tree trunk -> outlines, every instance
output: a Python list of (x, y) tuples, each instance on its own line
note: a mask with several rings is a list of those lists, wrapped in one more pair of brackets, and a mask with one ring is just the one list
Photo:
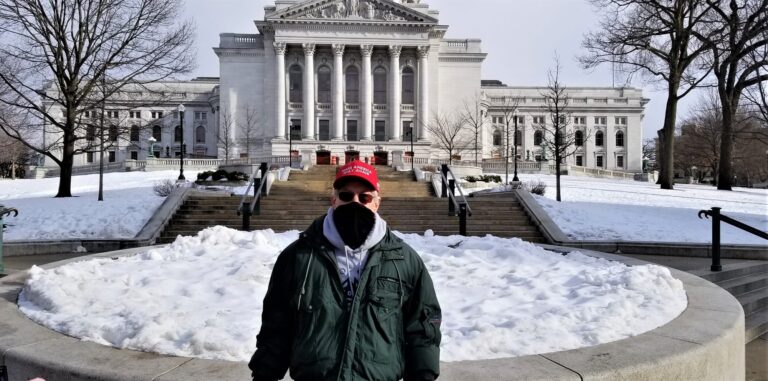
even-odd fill
[(665, 116), (663, 129), (664, 143), (662, 147), (663, 157), (663, 162), (660, 168), (660, 189), (674, 189), (674, 140), (675, 134), (676, 112), (678, 100), (677, 99), (677, 93), (678, 87), (670, 83), (665, 112)]
[(729, 102), (722, 102), (723, 107), (721, 141), (718, 177), (717, 186), (717, 190), (732, 190), (733, 172), (732, 158), (733, 156), (733, 119), (734, 109)]
[(16, 163), (15, 161), (11, 161), (11, 166), (10, 164), (11, 170), (11, 179), (14, 180), (16, 179)]
[(63, 155), (60, 167), (60, 178), (58, 191), (55, 197), (72, 197), (71, 192), (73, 157), (73, 150), (74, 148), (71, 142), (69, 144), (65, 144), (63, 151)]
[(557, 154), (555, 160), (556, 158), (556, 201), (560, 202), (561, 200), (561, 185), (560, 181), (561, 175), (561, 166), (560, 159), (561, 161), (559, 154)]
[(656, 166), (659, 170), (659, 176), (657, 177), (656, 184), (659, 185), (661, 184), (661, 169), (664, 164), (664, 129), (659, 129), (661, 130), (657, 130), (658, 142), (656, 149), (656, 154), (657, 158), (656, 162)]

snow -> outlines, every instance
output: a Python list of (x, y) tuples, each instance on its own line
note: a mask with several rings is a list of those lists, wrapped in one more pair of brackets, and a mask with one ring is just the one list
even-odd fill
[[(243, 232), (213, 226), (192, 237), (180, 237), (173, 244), (130, 257), (91, 260), (69, 264), (49, 270), (33, 267), (19, 300), (20, 310), (35, 321), (65, 334), (106, 345), (173, 355), (239, 361), (248, 361), (255, 347), (255, 336), (261, 324), (261, 308), (272, 268), (279, 252), (298, 237), (298, 232), (275, 233), (270, 230)], [(686, 308), (687, 299), (681, 282), (673, 278), (668, 269), (653, 265), (632, 267), (575, 253), (564, 256), (516, 239), (487, 237), (435, 236), (429, 230), (423, 235), (400, 235), (421, 255), (431, 274), (443, 309), (442, 360), (449, 361), (498, 358), (573, 349), (617, 340), (649, 331), (672, 320)]]
[[(178, 171), (149, 172), (108, 173), (104, 175), (104, 202), (97, 201), (98, 191), (98, 174), (72, 177), (72, 194), (76, 197), (66, 198), (53, 198), (58, 190), (59, 178), (6, 180), (0, 181), (0, 204), (18, 209), (18, 216), (4, 219), (8, 226), (4, 234), (5, 241), (33, 240), (78, 239), (128, 239), (136, 236), (162, 203), (165, 198), (155, 195), (152, 188), (155, 182), (167, 179), (175, 180), (178, 176)], [(184, 174), (189, 179), (196, 179), (197, 172), (189, 171)]]
[[(695, 184), (676, 184), (674, 190), (662, 190), (655, 183), (571, 176), (561, 176), (561, 202), (556, 202), (555, 175), (532, 175), (524, 174), (519, 176), (521, 182), (540, 181), (547, 185), (545, 197), (535, 196), (535, 198), (562, 231), (572, 239), (587, 240), (711, 243), (711, 219), (698, 219), (698, 211), (715, 207), (722, 207), (722, 213), (763, 231), (768, 231), (768, 189), (735, 188), (731, 191), (718, 191), (715, 187)], [(721, 224), (721, 242), (733, 244), (766, 245), (765, 240), (725, 224)], [(487, 188), (499, 187), (497, 184), (488, 184)]]

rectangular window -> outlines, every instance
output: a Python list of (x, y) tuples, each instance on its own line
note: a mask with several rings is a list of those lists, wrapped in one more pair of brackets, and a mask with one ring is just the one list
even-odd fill
[(117, 111), (112, 110), (105, 113), (107, 114), (106, 117), (109, 118), (115, 118), (113, 119), (119, 118), (119, 112)]
[(577, 125), (586, 125), (586, 117), (584, 116), (577, 116), (575, 117), (574, 118), (574, 124)]
[(533, 124), (536, 125), (544, 125), (545, 123), (545, 117), (543, 116), (534, 116), (533, 119)]
[(525, 123), (525, 117), (523, 116), (517, 116), (517, 120), (518, 126), (526, 124)]
[(110, 151), (109, 154), (109, 162), (115, 162), (116, 158), (116, 152), (114, 151)]
[(623, 116), (619, 116), (615, 117), (615, 124), (618, 125), (626, 125), (627, 123), (627, 117)]
[(606, 125), (607, 123), (607, 117), (603, 116), (598, 116), (594, 117), (594, 124), (597, 125)]
[(596, 155), (596, 166), (599, 168), (603, 168), (603, 157), (602, 155), (598, 155), (597, 157)]
[(403, 121), (402, 124), (402, 136), (404, 141), (407, 141), (416, 140), (414, 136), (413, 137), (412, 121)]
[(161, 111), (152, 111), (151, 114), (151, 118), (154, 119), (159, 119), (163, 118), (163, 112)]
[(301, 140), (302, 119), (291, 119), (290, 124), (290, 136), (291, 140)]
[(346, 135), (347, 141), (358, 141), (359, 139), (358, 137), (357, 120), (347, 120), (347, 131)]
[(141, 117), (141, 112), (139, 111), (129, 111), (129, 118), (134, 119), (140, 119)]
[(207, 112), (202, 112), (199, 111), (195, 112), (195, 120), (207, 120)]
[(318, 140), (322, 141), (326, 141), (330, 140), (330, 127), (329, 120), (320, 120), (319, 123), (319, 135)]
[(576, 155), (575, 159), (576, 165), (577, 166), (583, 166), (583, 156), (581, 155)]
[(94, 152), (87, 152), (86, 155), (86, 159), (87, 163), (93, 163), (94, 161)]
[(374, 140), (377, 141), (381, 142), (386, 141), (386, 128), (385, 121), (377, 120), (375, 122)]
[(130, 154), (131, 160), (138, 160), (138, 152), (136, 151), (131, 151)]
[(623, 168), (624, 166), (624, 159), (623, 155), (617, 155), (616, 160), (616, 164), (617, 168)]
[(87, 110), (83, 112), (84, 119), (85, 118), (91, 118), (92, 113), (90, 112), (92, 111)]

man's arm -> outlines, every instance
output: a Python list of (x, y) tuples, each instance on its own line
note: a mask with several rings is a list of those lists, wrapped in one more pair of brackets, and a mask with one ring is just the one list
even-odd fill
[(249, 367), (252, 371), (253, 381), (273, 381), (282, 379), (289, 367), (294, 331), (294, 314), (290, 306), (292, 294), (293, 265), (295, 261), (295, 253), (292, 245), (281, 253), (276, 262), (272, 272), (267, 292), (263, 304), (262, 323), (260, 331), (257, 337), (257, 348), (249, 363)]
[(422, 261), (417, 257), (420, 268), (411, 296), (405, 307), (404, 314), (405, 346), (405, 381), (427, 381), (436, 379), (439, 374), (439, 357), (440, 351), (439, 347), (441, 339), (440, 327), (442, 318), (441, 311), (431, 278)]

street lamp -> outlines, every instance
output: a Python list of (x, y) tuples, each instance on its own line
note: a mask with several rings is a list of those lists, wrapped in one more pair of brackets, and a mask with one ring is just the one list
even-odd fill
[(289, 168), (292, 168), (292, 158), (293, 154), (292, 145), (292, 134), (294, 126), (292, 121), (289, 125), (288, 139), (289, 141), (289, 150), (288, 154), (289, 158)]
[(413, 140), (413, 127), (411, 122), (408, 132), (405, 134), (409, 136), (410, 142), (410, 150), (412, 172), (414, 170), (415, 152), (414, 153)]
[(515, 129), (513, 141), (514, 141), (514, 171), (513, 182), (519, 182), (518, 174), (518, 170), (517, 161), (518, 163), (517, 154), (517, 148), (518, 144), (517, 140), (518, 130), (518, 117), (516, 113), (513, 115), (514, 121), (514, 125)]
[(185, 181), (185, 178), (183, 174), (184, 146), (184, 114), (185, 108), (183, 104), (180, 104), (177, 109), (179, 113), (180, 125), (180, 141), (181, 139), (180, 146), (180, 174), (178, 178), (179, 181)]

